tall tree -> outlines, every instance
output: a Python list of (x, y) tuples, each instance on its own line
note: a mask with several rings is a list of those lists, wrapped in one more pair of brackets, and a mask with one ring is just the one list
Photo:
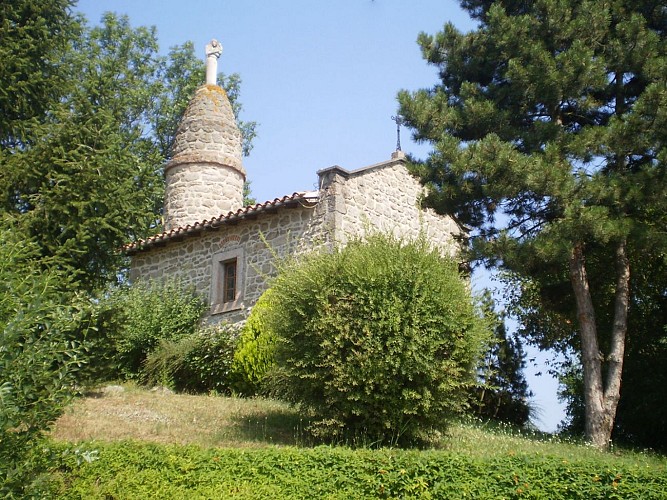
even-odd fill
[[(419, 41), (425, 58), (439, 68), (441, 82), (432, 89), (400, 94), (401, 111), (418, 139), (432, 142), (435, 149), (415, 170), (431, 189), (426, 203), (473, 228), (472, 248), (474, 257), (529, 278), (541, 278), (548, 273), (568, 276), (569, 294), (576, 307), (575, 327), (567, 330), (578, 337), (583, 369), (587, 439), (602, 449), (608, 445), (619, 399), (630, 298), (631, 270), (629, 248), (665, 247), (664, 231), (655, 224), (655, 215), (665, 213), (666, 203), (667, 57), (665, 43), (667, 14), (659, 0), (537, 0), (533, 2), (468, 0), (461, 3), (480, 24), (477, 30), (464, 34), (450, 24), (435, 36), (420, 34)], [(603, 255), (611, 265), (602, 271), (609, 280), (596, 280), (586, 259)], [(599, 316), (612, 317), (608, 335), (601, 335)], [(607, 289), (594, 286), (604, 281)]]
[[(31, 88), (13, 81), (19, 74), (6, 75), (10, 87), (29, 94), (17, 96), (28, 103), (19, 127), (14, 127), (20, 118), (16, 112), (2, 138), (0, 193), (4, 209), (19, 216), (22, 225), (39, 246), (42, 264), (68, 272), (79, 286), (90, 289), (116, 278), (123, 260), (117, 251), (123, 244), (155, 231), (159, 224), (163, 195), (162, 167), (168, 156), (173, 133), (194, 89), (203, 82), (204, 65), (200, 57), (195, 56), (191, 42), (172, 49), (168, 58), (159, 55), (155, 28), (131, 27), (128, 18), (106, 13), (99, 26), (66, 32), (60, 44), (66, 49), (58, 51), (60, 71), (47, 84), (57, 85), (58, 92), (30, 94)], [(239, 75), (223, 76), (222, 80), (233, 102), (238, 97)], [(53, 8), (63, 16), (51, 15), (56, 19), (69, 15), (72, 22), (81, 27), (82, 21), (70, 16), (68, 3), (60, 2)], [(34, 25), (28, 7), (9, 25)], [(15, 64), (22, 66), (39, 65), (40, 54), (32, 52)], [(254, 122), (241, 125), (254, 134)], [(251, 133), (246, 139), (246, 151), (250, 149)], [(9, 108), (11, 101), (0, 101)]]
[(63, 55), (70, 51), (72, 41), (79, 36), (81, 25), (80, 21), (71, 12), (76, 0), (45, 0), (37, 2), (29, 0), (3, 0), (0, 4), (0, 104), (0, 148), (21, 145), (26, 139), (26, 131), (32, 119), (39, 119), (46, 113), (50, 104), (61, 97), (64, 81), (69, 77), (66, 67), (60, 64)]
[(482, 306), (489, 323), (493, 326), (495, 339), (486, 353), (483, 362), (483, 366), (479, 374), (481, 385), (476, 388), (471, 399), (471, 410), (481, 418), (490, 419), (522, 426), (529, 421), (531, 414), (531, 408), (527, 400), (532, 396), (523, 373), (526, 364), (525, 360), (526, 356), (520, 340), (516, 334), (512, 336), (508, 335), (505, 324), (506, 314), (495, 311), (493, 299), (490, 292), (486, 291), (482, 298)]
[[(633, 272), (633, 285), (631, 291), (631, 305), (628, 316), (628, 332), (621, 394), (612, 437), (616, 440), (639, 447), (667, 450), (667, 341), (667, 260), (664, 253), (644, 249), (641, 254), (631, 251), (629, 256)], [(517, 311), (522, 319), (524, 333), (563, 352), (570, 351), (571, 347), (566, 342), (554, 343), (552, 339), (572, 339), (559, 333), (563, 325), (572, 325), (576, 314), (572, 301), (559, 299), (558, 289), (563, 289), (565, 282), (542, 280), (527, 287), (524, 282), (523, 293), (516, 296)], [(566, 430), (575, 433), (583, 432), (585, 418), (583, 384), (581, 366), (577, 357), (567, 356), (557, 369), (562, 384), (561, 397), (567, 402), (567, 415)], [(589, 266), (595, 265), (593, 274), (599, 279), (604, 277), (610, 264), (593, 262), (589, 258)], [(598, 315), (598, 324), (604, 324), (601, 333), (609, 330), (610, 316)], [(601, 335), (602, 344), (607, 345), (608, 336)]]

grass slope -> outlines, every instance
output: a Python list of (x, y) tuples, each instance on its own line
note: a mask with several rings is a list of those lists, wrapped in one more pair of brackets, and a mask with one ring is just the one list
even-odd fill
[(456, 424), (432, 450), (352, 449), (346, 447), (310, 446), (303, 434), (304, 423), (295, 412), (278, 402), (215, 397), (177, 395), (133, 389), (102, 394), (80, 400), (57, 424), (53, 432), (56, 481), (53, 494), (63, 498), (447, 498), (667, 498), (667, 459), (644, 453), (619, 452), (602, 454), (588, 447), (567, 443), (542, 435), (523, 436), (498, 427), (491, 428), (476, 424)]

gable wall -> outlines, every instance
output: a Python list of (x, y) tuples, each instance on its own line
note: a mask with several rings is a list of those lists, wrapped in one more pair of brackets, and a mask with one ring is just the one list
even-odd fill
[(418, 205), (424, 188), (409, 172), (402, 161), (394, 161), (353, 172), (346, 172), (334, 169), (323, 171), (324, 183), (336, 198), (334, 205), (336, 214), (336, 242), (344, 245), (352, 237), (362, 237), (370, 232), (377, 231), (391, 233), (400, 238), (414, 239), (424, 234), (434, 247), (438, 247), (446, 254), (455, 255), (459, 249), (454, 237), (460, 235), (461, 231), (451, 218), (437, 215), (432, 209), (421, 209)]
[[(374, 231), (390, 232), (398, 237), (413, 239), (424, 233), (432, 245), (441, 249), (444, 254), (455, 255), (459, 248), (453, 237), (461, 232), (451, 218), (436, 215), (433, 211), (420, 209), (418, 203), (423, 189), (419, 182), (408, 172), (403, 161), (396, 159), (350, 173), (336, 166), (320, 172), (320, 201), (313, 207), (280, 208), (274, 213), (261, 212), (255, 220), (245, 220), (178, 241), (172, 240), (163, 246), (141, 251), (132, 256), (131, 280), (175, 277), (208, 299), (211, 306), (210, 321), (215, 322), (223, 320), (234, 323), (245, 319), (249, 310), (266, 288), (268, 278), (277, 272), (275, 259), (334, 244), (344, 245), (352, 237), (364, 235)], [(221, 311), (221, 306), (214, 301), (216, 274), (221, 262), (228, 254), (238, 258), (242, 267), (240, 287), (244, 294), (237, 308), (231, 311)]]

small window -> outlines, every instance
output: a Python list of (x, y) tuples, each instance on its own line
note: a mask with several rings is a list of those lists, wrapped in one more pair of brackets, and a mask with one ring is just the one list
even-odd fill
[(237, 310), (243, 308), (244, 282), (244, 253), (242, 247), (222, 252), (213, 256), (212, 262), (211, 291), (210, 299), (211, 309), (211, 314), (219, 314)]
[(237, 284), (237, 260), (234, 259), (229, 261), (222, 263), (224, 269), (223, 276), (224, 274), (223, 283), (223, 303), (233, 302), (236, 298)]

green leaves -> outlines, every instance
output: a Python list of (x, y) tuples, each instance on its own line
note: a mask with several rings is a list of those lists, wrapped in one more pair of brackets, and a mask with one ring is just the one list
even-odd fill
[[(585, 346), (602, 345), (612, 332), (598, 333), (593, 317), (607, 318), (616, 305), (613, 332), (615, 349), (623, 345), (629, 299), (627, 281), (632, 266), (614, 264), (614, 255), (624, 255), (626, 245), (664, 253), (667, 247), (655, 220), (664, 219), (667, 187), (664, 164), (667, 153), (664, 131), (654, 125), (663, 123), (666, 90), (664, 72), (667, 62), (664, 7), (660, 1), (630, 2), (539, 0), (532, 2), (468, 0), (461, 2), (480, 23), (476, 30), (462, 34), (449, 24), (436, 36), (419, 36), (425, 58), (440, 68), (440, 81), (430, 90), (398, 94), (402, 114), (419, 139), (431, 141), (435, 151), (413, 168), (430, 189), (425, 203), (471, 229), (470, 258), (492, 264), (533, 281), (545, 296), (528, 295), (530, 319), (542, 313), (544, 320), (532, 323), (552, 330), (537, 333), (541, 344), (573, 345), (575, 338), (555, 337), (585, 332)], [(578, 308), (588, 307), (588, 313), (569, 311), (574, 326), (558, 327), (552, 320), (565, 310), (563, 299), (547, 292), (558, 289), (561, 295), (579, 293)], [(615, 392), (620, 385), (620, 364), (615, 364), (614, 381), (589, 380), (588, 395), (605, 386)], [(576, 251), (579, 276), (591, 276), (568, 291), (569, 263)], [(604, 372), (598, 359), (583, 368), (595, 377)], [(605, 394), (606, 408), (614, 407), (619, 394)], [(587, 258), (601, 275), (585, 272)], [(597, 314), (593, 314), (590, 299), (595, 303)], [(595, 267), (605, 261), (608, 267)]]
[(367, 499), (390, 498), (476, 498), (585, 499), (638, 498), (655, 499), (664, 497), (667, 487), (662, 463), (645, 464), (638, 458), (634, 463), (597, 456), (557, 456), (553, 454), (516, 451), (502, 453), (487, 450), (498, 443), (496, 434), (480, 432), (479, 454), (434, 450), (420, 451), (349, 449), (338, 447), (320, 447), (299, 449), (284, 447), (222, 449), (126, 442), (85, 445), (80, 449), (99, 451), (98, 459), (91, 462), (80, 460), (73, 452), (61, 453), (61, 469), (66, 471), (63, 489), (59, 494), (64, 498), (84, 498), (104, 495), (116, 498), (180, 498), (184, 497), (227, 498), (354, 498)]
[(21, 496), (40, 471), (29, 459), (31, 451), (42, 438), (42, 434), (62, 412), (65, 406), (74, 394), (75, 376), (84, 363), (83, 334), (87, 329), (90, 306), (78, 296), (64, 295), (61, 291), (64, 278), (53, 272), (43, 273), (32, 259), (37, 247), (20, 232), (8, 217), (2, 217), (0, 231), (0, 463), (4, 464), (0, 472), (0, 494)]
[[(401, 112), (415, 129), (417, 138), (431, 141), (436, 149), (417, 171), (433, 189), (429, 204), (444, 213), (454, 214), (460, 222), (481, 230), (480, 237), (496, 237), (493, 228), (499, 220), (507, 221), (506, 227), (516, 229), (528, 216), (542, 228), (582, 205), (615, 206), (601, 222), (622, 219), (635, 205), (649, 201), (621, 195), (610, 199), (596, 194), (595, 175), (606, 177), (599, 190), (609, 190), (611, 185), (636, 186), (635, 165), (646, 165), (655, 155), (660, 132), (639, 132), (660, 107), (655, 86), (665, 86), (661, 77), (652, 76), (655, 67), (664, 67), (664, 44), (658, 32), (647, 29), (648, 21), (642, 14), (599, 2), (559, 2), (543, 0), (519, 10), (512, 2), (485, 3), (476, 13), (484, 20), (478, 30), (462, 34), (449, 24), (436, 36), (421, 35), (419, 40), (427, 60), (441, 68), (441, 82), (429, 92), (400, 93)], [(606, 237), (608, 231), (580, 225), (581, 232), (571, 235), (570, 240)], [(643, 104), (644, 94), (656, 104), (650, 112)], [(614, 239), (629, 232), (629, 227), (618, 226)], [(524, 238), (531, 235), (520, 230), (517, 235)]]
[(104, 326), (104, 335), (115, 351), (117, 370), (128, 378), (137, 378), (148, 355), (157, 348), (161, 342), (176, 342), (184, 338), (192, 336), (197, 330), (205, 307), (203, 300), (193, 290), (185, 289), (177, 281), (169, 280), (163, 283), (148, 283), (140, 282), (131, 286), (126, 286), (113, 290), (109, 297), (100, 302), (102, 310), (109, 309), (109, 320)]
[(332, 254), (316, 254), (286, 267), (272, 285), (273, 304), (266, 317), (268, 328), (277, 336), (276, 369), (273, 375), (275, 392), (314, 414), (313, 432), (329, 439), (361, 438), (389, 444), (406, 443), (425, 437), (432, 428), (441, 428), (452, 414), (463, 409), (469, 388), (475, 383), (474, 371), (488, 334), (483, 321), (475, 313), (467, 286), (459, 275), (456, 263), (442, 257), (422, 242), (401, 242), (388, 236), (376, 235), (364, 242), (354, 241)]
[(81, 22), (69, 12), (75, 2), (71, 0), (46, 0), (38, 2), (27, 0), (17, 0), (10, 2), (4, 2), (0, 8), (0, 60), (4, 61), (0, 69), (0, 148), (24, 146), (28, 140), (32, 121), (41, 119), (43, 114), (48, 111), (50, 104), (63, 96), (63, 84), (69, 77), (67, 66), (62, 64), (62, 58), (70, 51), (70, 42), (80, 34)]
[[(0, 178), (0, 201), (4, 210), (19, 215), (23, 226), (40, 247), (42, 265), (68, 271), (78, 287), (92, 291), (118, 279), (126, 262), (119, 250), (125, 244), (158, 231), (164, 191), (162, 172), (178, 122), (195, 89), (203, 82), (204, 65), (190, 43), (173, 48), (167, 58), (159, 55), (155, 28), (132, 27), (129, 19), (109, 13), (103, 15), (101, 26), (85, 27), (64, 11), (68, 2), (53, 1), (34, 9), (40, 29), (24, 19), (31, 6), (24, 2), (2, 8), (8, 40), (21, 47), (24, 41), (11, 39), (22, 22), (45, 52), (41, 54), (18, 49), (7, 57), (7, 69), (14, 64), (41, 69), (44, 74), (27, 86), (17, 81), (21, 73), (0, 73), (3, 88), (15, 89), (17, 94), (0, 101), (5, 119), (14, 120), (0, 128), (0, 158), (3, 174)], [(221, 78), (236, 111), (240, 112), (238, 74)], [(244, 151), (249, 152), (256, 125), (252, 122), (239, 122), (245, 133)], [(46, 46), (42, 38), (50, 30), (59, 31), (53, 47)], [(13, 103), (26, 101), (21, 110), (12, 108)]]

